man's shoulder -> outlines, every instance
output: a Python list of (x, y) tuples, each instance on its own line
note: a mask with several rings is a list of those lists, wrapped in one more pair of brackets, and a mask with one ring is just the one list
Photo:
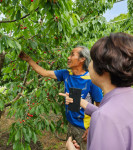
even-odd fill
[(68, 75), (73, 75), (73, 73), (71, 69), (66, 69), (66, 73), (70, 74)]
[(54, 72), (59, 73), (67, 73), (68, 71), (68, 69), (61, 69), (59, 70), (54, 70)]
[(54, 70), (55, 76), (56, 76), (58, 81), (65, 81), (63, 80), (67, 77), (65, 76), (69, 74), (68, 73), (67, 69), (63, 69), (59, 70)]
[(81, 77), (81, 78), (87, 80), (91, 80), (89, 72), (87, 72), (82, 76)]

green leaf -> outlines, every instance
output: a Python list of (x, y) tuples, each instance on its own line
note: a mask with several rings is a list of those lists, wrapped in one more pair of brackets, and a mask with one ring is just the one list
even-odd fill
[(32, 133), (30, 128), (28, 128), (28, 134), (30, 138), (32, 137)]
[(21, 44), (20, 46), (19, 42), (15, 41), (16, 44), (19, 50), (21, 50)]
[(22, 130), (24, 135), (26, 135), (26, 129), (24, 127)]
[(75, 17), (79, 20), (77, 21), (80, 21), (80, 19), (79, 15), (75, 14), (74, 13)]
[(54, 132), (55, 130), (54, 124), (55, 123), (51, 122), (50, 127), (51, 131)]
[[(30, 136), (26, 131), (29, 129), (24, 128), (22, 129), (25, 140), (29, 143), (30, 143)], [(30, 133), (30, 132), (29, 131), (29, 133)]]
[(74, 23), (73, 24), (73, 19), (71, 17), (70, 20), (71, 27), (73, 27)]
[(37, 125), (39, 130), (43, 129), (42, 128), (41, 122), (40, 121)]
[(7, 4), (8, 0), (5, 0), (5, 4)]
[(38, 45), (37, 42), (33, 41), (30, 41), (30, 44), (33, 49), (36, 49)]
[(38, 89), (36, 92), (36, 96), (39, 97), (41, 93), (41, 89)]
[(0, 101), (0, 110), (2, 111), (4, 107), (4, 103), (1, 99)]
[(49, 123), (46, 118), (45, 121), (46, 126), (49, 126)]
[(62, 31), (62, 27), (61, 22), (58, 22), (58, 27), (60, 33)]
[(20, 143), (20, 146), (19, 144), (17, 148), (21, 150), (25, 150), (23, 143)]
[(70, 42), (70, 38), (67, 37), (69, 36), (65, 36), (68, 43)]
[(15, 17), (16, 12), (14, 10), (13, 12), (10, 18), (11, 18), (12, 21)]
[(35, 33), (34, 27), (29, 27), (29, 30), (33, 36)]
[(7, 44), (12, 48), (16, 47), (15, 46), (14, 40), (13, 42), (9, 37), (7, 40)]
[(36, 115), (39, 115), (40, 111), (39, 106), (37, 106), (36, 109)]
[(27, 29), (26, 28), (23, 32), (23, 35), (26, 37), (24, 38), (29, 38), (30, 36)]
[(18, 141), (19, 140), (21, 136), (20, 135), (20, 131), (19, 128), (15, 136), (15, 141)]
[(30, 110), (30, 114), (33, 114), (36, 110), (36, 108), (34, 107)]
[(22, 11), (18, 10), (16, 16), (16, 20), (20, 20), (21, 16), (21, 12)]
[(35, 6), (33, 2), (30, 7), (30, 12), (34, 10), (36, 6)]
[(24, 147), (23, 143), (15, 142), (13, 145), (13, 150), (25, 150)]
[(30, 139), (32, 139), (27, 135), (24, 136), (26, 142), (27, 141), (29, 143), (30, 143)]
[(57, 128), (59, 128), (61, 126), (62, 122), (60, 119), (57, 123)]
[(44, 113), (44, 107), (42, 106), (40, 106), (40, 110), (41, 114)]
[(0, 52), (1, 54), (3, 50), (2, 47), (2, 41), (0, 39)]
[(13, 0), (13, 5), (16, 5), (18, 1), (19, 0)]
[(25, 143), (25, 150), (31, 150), (30, 145), (30, 144)]
[(18, 142), (14, 142), (16, 143), (13, 143), (13, 150), (16, 150), (17, 148)]
[(35, 133), (36, 132), (33, 132), (32, 137), (34, 143), (38, 142), (37, 141), (37, 137)]
[(28, 9), (26, 7), (22, 6), (23, 10), (24, 8), (25, 13), (28, 13)]

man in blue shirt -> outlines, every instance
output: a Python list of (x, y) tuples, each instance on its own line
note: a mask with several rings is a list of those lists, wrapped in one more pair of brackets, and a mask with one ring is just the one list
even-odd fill
[[(91, 103), (94, 103), (94, 100), (97, 106), (98, 106), (101, 101), (102, 97), (102, 90), (92, 83), (89, 74), (88, 70), (88, 66), (90, 61), (88, 48), (87, 48), (83, 46), (78, 46), (71, 51), (71, 55), (68, 58), (68, 65), (69, 69), (56, 70), (54, 71), (46, 70), (41, 67), (34, 62), (29, 56), (22, 52), (19, 54), (20, 58), (28, 62), (37, 73), (45, 77), (49, 77), (55, 79), (59, 81), (64, 81), (65, 91), (69, 93), (69, 88), (73, 87), (82, 89), (81, 96), (82, 98)], [(80, 146), (82, 150), (86, 150), (86, 145), (82, 139), (86, 139), (90, 122), (90, 117), (84, 113), (84, 109), (81, 107), (79, 112), (73, 112), (69, 110), (68, 109), (68, 105), (65, 105), (66, 111), (66, 117), (69, 123), (68, 124), (68, 137), (71, 136), (77, 141)]]

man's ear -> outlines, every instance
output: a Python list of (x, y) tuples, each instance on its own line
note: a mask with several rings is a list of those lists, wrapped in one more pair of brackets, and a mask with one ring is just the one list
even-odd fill
[(80, 60), (82, 62), (84, 62), (86, 59), (87, 58), (81, 57)]

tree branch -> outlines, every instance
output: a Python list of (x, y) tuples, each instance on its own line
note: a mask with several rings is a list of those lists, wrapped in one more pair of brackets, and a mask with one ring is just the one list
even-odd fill
[[(10, 21), (8, 20), (2, 21), (0, 21), (0, 23), (9, 23), (17, 21), (17, 19), (13, 20)], [(28, 14), (24, 16), (19, 19), (23, 19), (29, 16), (31, 14)], [(37, 11), (38, 11), (39, 7), (38, 7), (34, 10)]]
[[(24, 88), (22, 87), (20, 94), (19, 92), (18, 94), (12, 101), (4, 105), (6, 107), (11, 106), (13, 102), (14, 102), (20, 98), (20, 96), (24, 96), (22, 94)], [(27, 76), (29, 72), (30, 68), (30, 65), (28, 65), (26, 73), (24, 78), (23, 85), (24, 87), (26, 84)]]
[(18, 94), (11, 102), (4, 105), (6, 107), (11, 106), (13, 102), (15, 102), (18, 98), (19, 100), (20, 96), (23, 96), (22, 93), (18, 93)]
[[(33, 79), (28, 82), (26, 82), (26, 86), (30, 84), (30, 83), (34, 81), (34, 79)], [(39, 83), (42, 79), (43, 80), (44, 77), (40, 77), (42, 78), (38, 79)], [(38, 74), (38, 76), (39, 76), (39, 75)]]
[(24, 87), (26, 84), (27, 76), (29, 72), (30, 68), (30, 65), (28, 65), (26, 73), (24, 78), (23, 85)]

